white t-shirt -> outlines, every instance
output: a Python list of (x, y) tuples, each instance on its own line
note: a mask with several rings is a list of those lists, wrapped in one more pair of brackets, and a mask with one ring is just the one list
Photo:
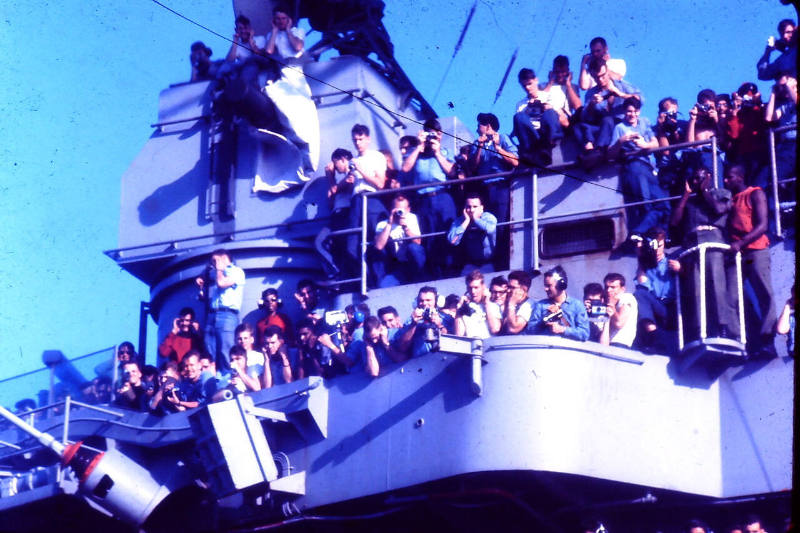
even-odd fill
[(622, 344), (630, 347), (635, 339), (638, 319), (638, 305), (633, 293), (624, 292), (620, 297), (616, 305), (616, 309), (617, 313), (621, 312), (626, 305), (630, 308), (629, 317), (624, 326), (618, 330), (609, 323), (610, 331), (610, 342), (615, 343)]
[[(378, 150), (366, 150), (364, 154), (354, 158), (367, 175), (385, 175), (387, 168), (386, 156)], [(353, 192), (356, 194), (362, 192), (375, 192), (376, 188), (365, 180), (359, 173), (356, 178)]]
[[(293, 48), (290, 42), (286, 31), (279, 31), (276, 37), (275, 44), (277, 53), (283, 58), (298, 58), (304, 53), (304, 49), (297, 51)], [(289, 30), (297, 38), (304, 40), (305, 38), (305, 32), (302, 28), (294, 27)], [(269, 40), (272, 32), (270, 30), (265, 38), (267, 43)]]
[(471, 315), (465, 315), (460, 317), (465, 327), (465, 336), (467, 337), (485, 339), (491, 336), (489, 329), (487, 318), (487, 310), (483, 305), (472, 302), (470, 302), (470, 306), (473, 311)]
[[(405, 236), (405, 230), (398, 224), (392, 223), (389, 235), (390, 242), (386, 246), (393, 246), (396, 254), (399, 250), (401, 245), (406, 246), (410, 241), (398, 241), (399, 239), (403, 239)], [(406, 213), (406, 221), (411, 233), (415, 235), (421, 235), (417, 217), (414, 213)], [(382, 233), (388, 222), (385, 220), (381, 220), (376, 226), (376, 235)]]
[[(606, 66), (608, 70), (617, 74), (623, 78), (626, 74), (626, 64), (623, 59), (615, 58), (611, 58), (606, 61)], [(593, 77), (589, 76), (590, 82), (589, 89), (597, 85)]]
[[(554, 84), (546, 91), (539, 91), (548, 93), (548, 102), (555, 110), (560, 110), (568, 116), (571, 116), (572, 114), (564, 87), (563, 86)], [(579, 94), (579, 87), (572, 83), (575, 94)]]
[[(253, 53), (248, 47), (244, 46), (240, 43), (237, 43), (238, 45), (236, 49), (235, 56), (235, 61), (239, 62), (244, 60), (250, 57)], [(256, 46), (261, 49), (264, 49), (266, 45), (266, 38), (263, 36), (254, 36), (253, 40), (254, 40)]]

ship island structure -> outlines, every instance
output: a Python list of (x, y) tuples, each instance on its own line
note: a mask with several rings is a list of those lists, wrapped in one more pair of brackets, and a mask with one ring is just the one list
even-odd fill
[[(794, 362), (780, 345), (777, 359), (749, 359), (743, 343), (711, 337), (682, 345), (679, 354), (657, 354), (549, 336), (525, 335), (476, 339), (441, 334), (436, 351), (396, 364), (375, 380), (360, 372), (329, 379), (315, 376), (163, 417), (54, 396), (54, 387), (74, 396), (104, 354), (72, 363), (57, 353), (45, 353), (50, 390), (23, 414), (5, 404), (0, 432), (0, 531), (81, 530), (130, 531), (257, 531), (276, 528), (294, 531), (576, 531), (581, 520), (597, 517), (621, 531), (653, 531), (657, 522), (674, 532), (691, 515), (723, 520), (734, 510), (788, 516), (793, 494)], [(378, 10), (343, 11), (304, 4), (300, 14), (324, 37), (306, 50), (306, 62), (282, 66), (280, 79), (260, 92), (211, 80), (173, 84), (160, 93), (153, 133), (122, 178), (119, 244), (106, 255), (151, 288), (142, 317), (152, 316), (164, 338), (180, 308), (197, 301), (196, 278), (202, 275), (212, 251), (225, 248), (247, 275), (241, 320), (255, 322), (262, 289), (273, 286), (290, 295), (301, 278), (320, 279), (336, 309), (366, 300), (372, 310), (391, 304), (407, 317), (420, 285), (433, 284), (443, 293), (464, 293), (463, 276), (383, 289), (368, 287), (366, 273), (349, 280), (333, 279), (321, 229), (329, 224), (328, 182), (320, 170), (354, 123), (369, 126), (374, 145), (396, 148), (401, 136), (415, 133), (435, 112), (397, 64)], [(554, 149), (552, 165), (504, 175), (510, 186), (509, 269), (538, 273), (558, 263), (568, 271), (571, 292), (611, 271), (635, 272), (637, 258), (621, 251), (630, 235), (616, 165), (602, 164), (588, 173), (576, 164), (577, 147), (566, 142)], [(776, 212), (780, 243), (770, 248), (774, 294), (788, 296), (795, 274), (795, 237), (790, 218)], [(470, 130), (456, 117), (441, 117), (450, 153), (474, 139)], [(270, 28), (267, 14), (252, 21), (255, 30)], [(359, 226), (352, 234), (363, 240), (367, 232)], [(329, 49), (340, 55), (319, 59)]]

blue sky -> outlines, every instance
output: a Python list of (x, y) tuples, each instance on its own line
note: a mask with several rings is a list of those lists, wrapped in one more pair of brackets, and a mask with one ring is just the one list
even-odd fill
[[(188, 44), (203, 39), (222, 58), (229, 44), (148, 1), (114, 2), (64, 0), (60, 2), (5, 1), (0, 8), (0, 73), (0, 112), (0, 237), (0, 378), (41, 366), (41, 351), (58, 348), (72, 358), (137, 336), (139, 301), (148, 299), (147, 288), (101, 253), (117, 246), (120, 177), (151, 133), (159, 91), (171, 83), (189, 79)], [(627, 80), (641, 88), (645, 96), (644, 114), (653, 118), (657, 101), (667, 95), (677, 96), (685, 112), (701, 87), (729, 93), (745, 81), (755, 81), (755, 63), (780, 18), (797, 18), (794, 9), (772, 0), (679, 1), (668, 4), (642, 1), (633, 8), (616, 8), (604, 1), (480, 1), (462, 47), (434, 104), (442, 116), (456, 114), (471, 128), (478, 111), (493, 111), (500, 119), (502, 131), (509, 130), (512, 106), (522, 96), (514, 78), (520, 67), (529, 66), (545, 77), (554, 55), (567, 54), (576, 69), (590, 39), (599, 34), (607, 39), (612, 56), (627, 60)], [(387, 1), (385, 24), (394, 42), (396, 57), (421, 92), (431, 99), (440, 83), (473, 0)], [(227, 37), (233, 31), (231, 4), (166, 0), (168, 6)], [(491, 103), (514, 48), (520, 51), (501, 100)]]

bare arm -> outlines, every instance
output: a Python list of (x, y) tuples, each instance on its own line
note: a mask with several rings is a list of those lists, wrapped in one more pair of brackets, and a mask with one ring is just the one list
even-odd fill
[(792, 313), (794, 308), (792, 300), (790, 298), (785, 305), (777, 321), (776, 325), (776, 329), (777, 333), (782, 334), (788, 334), (791, 328), (790, 319)]
[(373, 377), (377, 377), (379, 375), (380, 369), (375, 350), (373, 346), (368, 343), (365, 347), (366, 360), (365, 367), (367, 374)]
[(745, 248), (751, 243), (762, 236), (766, 232), (768, 225), (768, 212), (766, 196), (762, 189), (754, 189), (750, 197), (753, 210), (753, 226), (752, 230), (744, 235), (738, 240), (731, 242), (731, 250), (738, 251)]

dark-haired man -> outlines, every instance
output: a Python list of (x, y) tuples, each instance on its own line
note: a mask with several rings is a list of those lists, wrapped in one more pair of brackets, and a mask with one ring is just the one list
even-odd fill
[(609, 76), (614, 80), (619, 80), (623, 79), (626, 73), (626, 65), (624, 60), (610, 57), (607, 44), (604, 38), (599, 36), (592, 39), (589, 44), (590, 52), (582, 57), (580, 69), (579, 83), (581, 90), (587, 90), (595, 86), (597, 82), (593, 77), (589, 68), (589, 64), (593, 58), (603, 59), (608, 66)]
[[(710, 170), (703, 165), (694, 170), (685, 183), (684, 193), (672, 213), (671, 226), (682, 229), (684, 249), (688, 249), (702, 243), (725, 243), (724, 231), (731, 206), (731, 195), (730, 191), (713, 187)], [(724, 253), (720, 250), (708, 250), (706, 254), (706, 294), (707, 316), (712, 317), (709, 323), (710, 336), (716, 335), (724, 337), (737, 338), (739, 333), (738, 322), (734, 309), (729, 305), (726, 293), (726, 277), (724, 265)], [(691, 341), (700, 337), (700, 289), (701, 285), (698, 255), (696, 253), (681, 260), (681, 271), (686, 278), (686, 285), (679, 296), (685, 304), (681, 307), (684, 318), (684, 330)]]
[[(563, 127), (567, 127), (572, 116), (582, 105), (579, 93), (580, 89), (577, 85), (573, 83), (573, 74), (570, 70), (569, 60), (567, 56), (559, 55), (554, 58), (552, 69), (549, 73), (547, 84), (540, 88), (544, 92), (549, 93), (549, 100), (554, 110), (559, 113), (560, 121)], [(568, 120), (566, 124), (561, 116), (565, 116)]]
[(256, 36), (252, 28), (250, 19), (244, 15), (239, 15), (235, 21), (235, 32), (231, 40), (232, 44), (226, 57), (226, 61), (233, 63), (241, 63), (255, 54), (262, 55), (266, 44), (266, 40), (264, 36)]
[[(748, 343), (754, 351), (759, 351), (764, 357), (775, 357), (774, 339), (776, 320), (776, 313), (771, 278), (769, 240), (766, 234), (768, 213), (766, 195), (760, 187), (746, 185), (744, 167), (740, 165), (733, 165), (726, 170), (724, 181), (726, 188), (733, 193), (732, 205), (728, 220), (727, 230), (731, 240), (731, 253), (742, 252), (741, 266), (743, 279), (749, 284), (756, 299), (744, 308), (751, 324), (760, 324), (757, 337)], [(735, 263), (729, 258), (727, 271), (728, 293), (731, 307), (736, 305), (738, 293), (735, 272)]]
[(191, 73), (190, 81), (195, 82), (215, 79), (220, 61), (211, 61), (212, 50), (201, 41), (196, 41), (191, 46), (190, 51)]
[(402, 164), (402, 171), (408, 175), (413, 185), (432, 184), (431, 186), (418, 189), (417, 211), (420, 215), (423, 232), (445, 231), (456, 216), (455, 204), (450, 194), (445, 188), (433, 185), (444, 183), (452, 169), (454, 162), (447, 149), (441, 146), (442, 130), (439, 121), (435, 119), (429, 119), (424, 122), (423, 129), (418, 134), (419, 144), (408, 152)]
[(546, 166), (552, 163), (552, 148), (563, 136), (562, 124), (568, 126), (568, 120), (566, 116), (560, 117), (558, 112), (553, 109), (550, 100), (550, 94), (539, 89), (538, 79), (534, 71), (528, 68), (522, 68), (518, 74), (518, 82), (526, 94), (526, 98), (518, 102), (514, 113), (512, 135), (518, 139), (520, 159), (523, 165)]
[(380, 287), (388, 287), (410, 282), (420, 279), (425, 264), (426, 254), (419, 238), (421, 234), (417, 216), (411, 212), (408, 199), (401, 194), (397, 194), (394, 199), (390, 219), (379, 221), (375, 229), (375, 237), (374, 244), (369, 251), (369, 264), (375, 280)]
[(566, 273), (559, 265), (544, 273), (543, 284), (546, 298), (535, 303), (526, 332), (532, 334), (562, 336), (573, 340), (584, 341), (589, 338), (589, 324), (587, 312), (583, 302), (567, 295), (568, 282)]
[(458, 268), (462, 268), (461, 274), (490, 265), (496, 246), (497, 218), (491, 213), (484, 211), (483, 202), (478, 192), (467, 193), (462, 216), (453, 222), (447, 236), (449, 244), (455, 248), (455, 264)]
[(531, 277), (527, 272), (521, 271), (511, 271), (508, 276), (508, 292), (504, 314), (502, 323), (501, 334), (509, 335), (522, 333), (528, 325), (532, 311), (532, 306), (529, 300), (528, 295), (531, 283)]
[(228, 356), (230, 349), (234, 344), (234, 331), (239, 321), (238, 316), (241, 309), (244, 291), (245, 279), (245, 272), (233, 263), (229, 253), (222, 248), (213, 252), (209, 264), (203, 274), (195, 280), (200, 290), (200, 296), (207, 301), (207, 312), (205, 328), (205, 345), (207, 350), (215, 356), (217, 368), (223, 371), (229, 370)]
[(271, 326), (264, 331), (265, 343), (263, 349), (266, 361), (262, 378), (262, 388), (269, 388), (278, 384), (290, 383), (293, 378), (293, 370), (288, 348), (285, 343), (283, 332), (275, 326)]
[[(437, 309), (437, 300), (438, 294), (436, 288), (429, 286), (424, 286), (419, 289), (415, 307), (412, 312), (410, 317), (396, 335), (396, 348), (400, 353), (412, 357), (417, 357), (438, 349), (437, 342), (429, 339), (433, 337), (438, 338), (438, 333), (455, 333), (453, 318), (448, 315), (439, 313)], [(433, 330), (430, 334), (427, 330)]]
[(616, 273), (609, 273), (604, 277), (606, 309), (608, 319), (605, 323), (600, 339), (601, 344), (630, 348), (636, 336), (638, 311), (637, 301), (633, 294), (626, 292), (624, 275)]
[[(377, 150), (371, 148), (370, 129), (364, 124), (355, 124), (351, 130), (352, 142), (358, 154), (352, 161), (354, 168), (350, 168), (354, 176), (352, 192), (352, 198), (350, 204), (348, 226), (352, 228), (361, 227), (363, 205), (361, 201), (361, 193), (368, 193), (383, 189), (386, 183), (387, 161), (385, 156)], [(367, 240), (371, 241), (374, 237), (374, 229), (380, 219), (386, 217), (386, 210), (381, 201), (376, 197), (363, 197), (367, 204)], [(350, 270), (361, 262), (361, 254), (359, 244), (361, 235), (351, 235), (348, 239), (347, 249), (351, 262)], [(351, 275), (355, 273), (349, 271), (345, 273)]]
[[(758, 79), (764, 81), (777, 79), (781, 74), (788, 74), (793, 77), (797, 78), (797, 34), (795, 21), (791, 19), (784, 19), (779, 22), (777, 29), (780, 37), (776, 41), (773, 36), (769, 38), (764, 53), (757, 63)], [(770, 56), (774, 50), (780, 50), (781, 54), (774, 62), (770, 62)]]
[(163, 358), (180, 363), (186, 353), (193, 349), (199, 351), (203, 351), (203, 341), (198, 331), (194, 309), (186, 307), (180, 310), (177, 317), (173, 321), (173, 326), (170, 332), (158, 348), (159, 355)]
[(262, 293), (257, 305), (264, 311), (265, 316), (256, 323), (256, 347), (263, 348), (265, 340), (264, 334), (267, 328), (271, 326), (275, 326), (279, 328), (285, 337), (290, 340), (293, 338), (291, 324), (289, 317), (284, 313), (278, 310), (282, 307), (282, 302), (275, 288), (266, 288)]
[(582, 158), (585, 166), (590, 167), (600, 162), (605, 155), (605, 149), (610, 145), (614, 126), (623, 120), (625, 112), (625, 100), (632, 97), (641, 100), (641, 94), (637, 88), (621, 79), (613, 79), (605, 60), (598, 57), (592, 57), (588, 64), (588, 70), (597, 84), (586, 92), (580, 123), (576, 133), (584, 151)]
[(637, 255), (638, 263), (636, 275), (636, 285), (634, 296), (637, 301), (640, 327), (639, 342), (645, 349), (654, 347), (659, 336), (657, 332), (663, 329), (675, 330), (675, 309), (676, 297), (675, 276), (680, 270), (680, 264), (677, 260), (668, 258), (665, 252), (666, 238), (666, 231), (660, 227), (653, 227), (645, 234), (645, 238), (637, 243)]
[[(657, 148), (658, 143), (647, 121), (640, 118), (641, 101), (633, 96), (624, 101), (624, 119), (614, 127), (608, 154), (612, 159), (616, 159), (621, 163), (620, 183), (625, 201), (630, 203), (657, 200), (667, 197), (654, 174), (650, 154), (641, 153), (640, 150)], [(652, 226), (665, 223), (669, 210), (669, 205), (665, 202), (657, 202), (627, 208), (627, 221), (630, 233), (640, 235)]]
[(305, 31), (295, 25), (285, 6), (276, 5), (273, 9), (272, 28), (265, 38), (266, 44), (264, 47), (266, 53), (277, 57), (283, 61), (293, 62), (302, 56), (304, 48)]

